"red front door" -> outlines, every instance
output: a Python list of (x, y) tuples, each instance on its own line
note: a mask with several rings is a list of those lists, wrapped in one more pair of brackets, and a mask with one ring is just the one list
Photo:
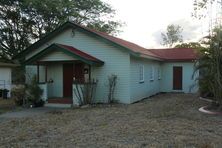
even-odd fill
[(63, 64), (63, 97), (70, 98), (72, 97), (72, 91), (73, 79), (75, 76), (75, 80), (77, 80), (77, 82), (84, 82), (84, 64), (80, 63), (73, 64), (71, 63), (67, 63)]
[(74, 67), (74, 76), (76, 81), (82, 83), (84, 82), (84, 64), (80, 63), (76, 63)]
[(73, 64), (67, 63), (65, 64), (63, 64), (63, 97), (71, 98), (72, 96), (72, 89), (73, 79), (74, 73)]
[(173, 90), (182, 90), (182, 82), (183, 84), (182, 80), (182, 76), (183, 70), (181, 66), (177, 66), (173, 67)]

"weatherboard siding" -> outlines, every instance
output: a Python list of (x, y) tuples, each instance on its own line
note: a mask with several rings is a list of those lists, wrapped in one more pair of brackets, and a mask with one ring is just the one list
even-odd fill
[[(162, 80), (158, 80), (158, 68), (160, 68), (160, 66), (159, 62), (151, 60), (146, 59), (138, 58), (131, 57), (130, 66), (130, 93), (131, 103), (141, 100), (141, 99), (149, 97), (149, 96), (157, 94), (160, 90), (160, 81)], [(144, 82), (142, 83), (140, 82), (139, 77), (139, 68), (140, 66), (144, 66)], [(150, 75), (152, 67), (153, 66), (154, 68), (154, 80), (150, 81)]]
[[(58, 35), (51, 40), (32, 52), (27, 55), (25, 59), (28, 59), (34, 55), (47, 47), (52, 44), (55, 43), (63, 44), (72, 46), (105, 62), (103, 66), (98, 67), (92, 66), (92, 73), (91, 78), (98, 79), (97, 91), (96, 97), (97, 101), (102, 102), (106, 102), (108, 95), (108, 77), (112, 74), (117, 75), (117, 84), (114, 96), (115, 99), (122, 103), (130, 103), (130, 75), (129, 71), (130, 67), (130, 57), (127, 51), (123, 49), (119, 49), (109, 42), (105, 42), (101, 39), (90, 35), (80, 31), (76, 30), (74, 34), (72, 33), (71, 29), (69, 29)], [(62, 92), (62, 90), (57, 90)]]
[(60, 51), (55, 51), (53, 52), (48, 54), (44, 56), (39, 60), (42, 61), (67, 61), (72, 60), (70, 61), (77, 60), (72, 57)]
[[(161, 92), (178, 92), (191, 93), (195, 93), (198, 91), (198, 87), (197, 87), (195, 79), (198, 77), (198, 73), (196, 73), (194, 78), (192, 78), (192, 76), (194, 72), (194, 63), (192, 62), (177, 62), (167, 63), (167, 62), (162, 64), (162, 75), (161, 88)], [(173, 67), (176, 66), (181, 66), (183, 67), (183, 71), (182, 76), (183, 74), (182, 81), (183, 81), (182, 90), (173, 90)]]

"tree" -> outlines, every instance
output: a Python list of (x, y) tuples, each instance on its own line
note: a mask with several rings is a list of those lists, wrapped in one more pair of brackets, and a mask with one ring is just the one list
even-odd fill
[(121, 26), (121, 23), (112, 19), (115, 14), (115, 10), (113, 10), (111, 6), (99, 0), (39, 0), (0, 0), (0, 58), (4, 56), (10, 59), (12, 57), (20, 52), (30, 45), (30, 44), (44, 36), (48, 33), (55, 29), (56, 27), (69, 20), (81, 25), (82, 25), (108, 33), (113, 34), (118, 32), (117, 28)]
[(188, 43), (184, 43), (178, 44), (173, 47), (178, 48), (187, 48), (200, 49), (204, 47), (199, 43), (197, 42), (190, 42)]
[(200, 59), (198, 61), (198, 65), (196, 66), (196, 70), (202, 71), (200, 77), (200, 89), (202, 89), (201, 91), (207, 92), (211, 92), (213, 94), (215, 101), (216, 102), (220, 105), (220, 109), (222, 109), (222, 61), (222, 28), (215, 28), (212, 35), (205, 37), (204, 43), (206, 47), (205, 50), (202, 50)]
[(210, 5), (211, 5), (216, 1), (214, 0), (194, 0), (193, 7), (194, 5), (194, 13), (192, 13), (192, 17), (193, 16), (199, 19), (200, 19), (204, 17), (206, 17), (207, 13), (202, 10), (206, 10), (209, 9)]
[(162, 38), (163, 42), (162, 44), (165, 46), (170, 47), (171, 47), (176, 43), (181, 42), (183, 41), (181, 33), (183, 29), (180, 27), (182, 26), (176, 25), (171, 24), (167, 26), (167, 30), (166, 33), (161, 33)]

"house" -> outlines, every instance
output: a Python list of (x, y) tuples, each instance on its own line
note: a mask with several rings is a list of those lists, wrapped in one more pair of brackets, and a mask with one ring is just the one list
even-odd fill
[[(63, 100), (73, 97), (73, 78), (83, 81), (87, 81), (89, 79), (97, 79), (98, 81), (96, 95), (96, 101), (101, 102), (106, 102), (108, 94), (108, 77), (112, 74), (117, 75), (118, 82), (117, 80), (116, 90), (114, 95), (115, 99), (121, 103), (132, 103), (160, 92), (176, 92), (193, 93), (197, 92), (197, 88), (191, 89), (195, 82), (195, 78), (192, 78), (194, 65), (197, 55), (193, 49), (146, 49), (133, 43), (111, 36), (105, 33), (100, 32), (69, 22), (68, 21), (29, 47), (17, 56), (15, 58), (25, 58), (26, 72), (30, 75), (37, 74), (38, 80), (41, 87), (44, 91), (43, 98), (49, 102), (51, 98), (56, 98)], [(72, 103), (71, 98), (67, 102)], [(194, 77), (198, 77), (197, 73)]]
[[(12, 86), (12, 82), (11, 78), (12, 68), (17, 66), (16, 64), (5, 62), (0, 62), (0, 89), (2, 90), (6, 89), (9, 90), (8, 96), (6, 97), (10, 97), (10, 93)], [(2, 97), (1, 95), (0, 97)]]

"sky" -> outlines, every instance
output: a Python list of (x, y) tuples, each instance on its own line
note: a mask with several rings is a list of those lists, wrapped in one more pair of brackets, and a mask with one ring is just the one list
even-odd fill
[(203, 20), (199, 20), (192, 17), (193, 7), (193, 0), (103, 0), (112, 6), (116, 10), (116, 14), (115, 19), (120, 20), (126, 24), (120, 30), (123, 31), (116, 36), (126, 40), (127, 40), (147, 48), (158, 48), (162, 47), (161, 42), (161, 32), (164, 32), (169, 24), (180, 25), (183, 29), (182, 35), (185, 42), (193, 41), (197, 41), (206, 34), (208, 26), (209, 26), (207, 22)]

